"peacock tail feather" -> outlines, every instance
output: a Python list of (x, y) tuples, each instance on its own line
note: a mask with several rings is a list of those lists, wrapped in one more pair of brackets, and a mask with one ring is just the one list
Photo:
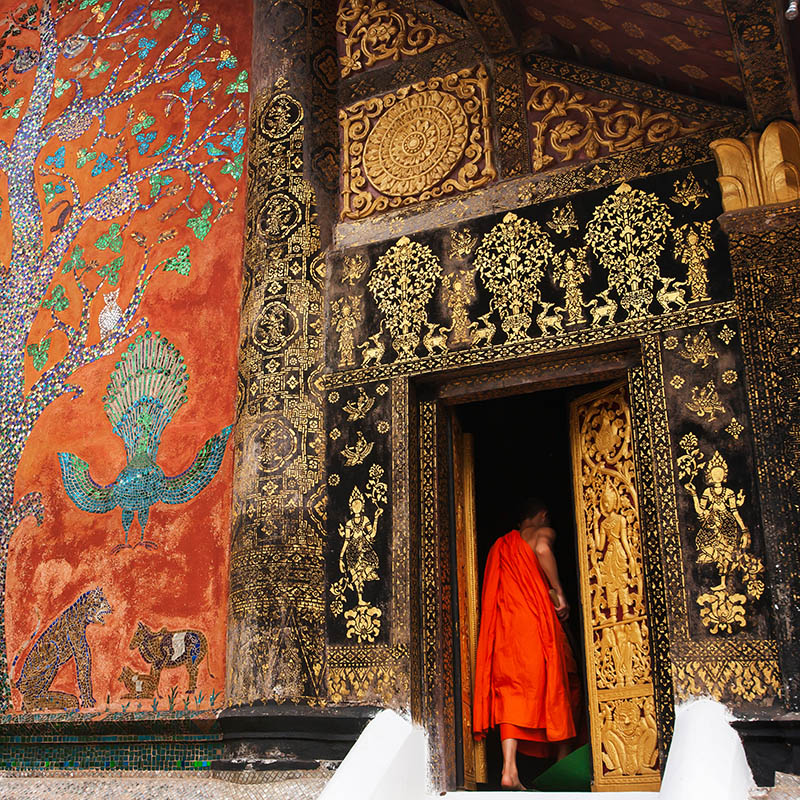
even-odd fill
[(129, 459), (140, 453), (147, 453), (151, 458), (155, 457), (164, 428), (181, 405), (186, 402), (188, 375), (183, 357), (175, 346), (159, 333), (147, 331), (131, 343), (114, 368), (103, 401), (105, 410), (115, 433), (123, 439)]

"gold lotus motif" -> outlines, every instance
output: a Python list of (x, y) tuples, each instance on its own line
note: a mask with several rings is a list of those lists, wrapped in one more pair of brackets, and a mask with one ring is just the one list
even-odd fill
[(400, 100), (383, 114), (367, 138), (364, 154), (364, 169), (369, 180), (378, 191), (391, 196), (403, 196), (417, 193), (434, 186), (451, 172), (463, 158), (468, 138), (468, 121), (464, 111), (456, 98), (449, 94), (433, 90), (418, 93)]

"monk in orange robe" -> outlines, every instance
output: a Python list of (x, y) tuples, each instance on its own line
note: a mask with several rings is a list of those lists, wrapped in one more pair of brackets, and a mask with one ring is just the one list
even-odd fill
[(569, 753), (580, 717), (581, 691), (576, 662), (561, 623), (570, 613), (560, 582), (552, 546), (556, 533), (549, 525), (549, 514), (542, 501), (530, 500), (526, 504), (519, 530), (513, 530), (496, 541), (489, 552), (484, 576), (480, 629), (476, 663), (473, 730), (476, 739), (482, 739), (490, 728), (499, 725), (503, 756), (502, 787), (523, 790), (515, 761), (517, 751), (530, 756), (562, 758)]

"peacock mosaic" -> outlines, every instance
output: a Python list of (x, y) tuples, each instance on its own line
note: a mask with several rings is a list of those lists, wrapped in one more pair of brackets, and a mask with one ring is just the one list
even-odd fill
[[(239, 182), (244, 171), (250, 35), (247, 10), (221, 21), (213, 3), (47, 1), (19, 7), (2, 18), (4, 58), (0, 76), (0, 241), (7, 243), (0, 255), (0, 588), (4, 601), (0, 639), (0, 708), (28, 713), (78, 711), (200, 713), (221, 705), (224, 669), (224, 608), (232, 463), (226, 447), (234, 414), (237, 334), (225, 321), (238, 312), (239, 275), (227, 256), (242, 247), (243, 225), (218, 223), (229, 215), (243, 219)], [(157, 644), (136, 640), (137, 626), (149, 626)]]

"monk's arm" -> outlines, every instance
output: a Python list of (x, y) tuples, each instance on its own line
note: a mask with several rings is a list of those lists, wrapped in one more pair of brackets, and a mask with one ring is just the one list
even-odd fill
[(560, 619), (566, 619), (569, 613), (569, 607), (559, 580), (557, 564), (552, 547), (556, 532), (551, 528), (541, 528), (538, 532), (535, 550), (538, 561), (549, 581), (551, 587), (556, 593), (558, 600), (555, 610)]

